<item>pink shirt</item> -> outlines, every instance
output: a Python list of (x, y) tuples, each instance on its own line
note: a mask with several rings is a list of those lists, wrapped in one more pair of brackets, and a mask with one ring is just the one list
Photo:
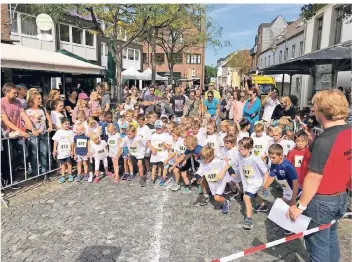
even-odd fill
[[(24, 113), (24, 109), (22, 105), (19, 100), (15, 99), (11, 104), (6, 97), (2, 97), (4, 98), (1, 98), (1, 115), (5, 114), (8, 118), (10, 122), (11, 122), (17, 127), (23, 130), (24, 131), (25, 130), (21, 122), (21, 118), (20, 114), (23, 110)], [(5, 131), (12, 131), (5, 125), (2, 121), (2, 125)]]
[(244, 106), (246, 102), (247, 101), (240, 102), (242, 101), (235, 101), (236, 115), (235, 114), (234, 119), (238, 120), (237, 121), (241, 120), (243, 116), (243, 112)]

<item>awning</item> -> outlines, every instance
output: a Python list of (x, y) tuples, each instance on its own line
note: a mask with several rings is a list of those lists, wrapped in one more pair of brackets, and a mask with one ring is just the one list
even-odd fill
[(289, 74), (313, 74), (315, 70), (315, 66), (317, 65), (332, 64), (333, 70), (340, 71), (351, 71), (351, 57), (352, 49), (350, 43), (346, 43), (345, 45), (338, 45), (313, 52), (307, 54), (297, 58), (266, 68), (261, 71), (265, 74), (280, 74), (284, 73)]
[[(146, 69), (146, 70), (141, 73), (141, 79), (144, 80), (152, 80), (152, 70), (149, 68)], [(155, 79), (159, 81), (164, 80), (168, 80), (168, 78), (167, 77), (163, 77), (157, 74), (156, 73)]]
[(81, 61), (58, 52), (49, 51), (26, 47), (19, 45), (3, 44), (2, 42), (1, 47), (1, 66), (5, 68), (12, 68), (33, 70), (52, 71), (66, 73), (79, 74), (83, 74), (104, 75), (105, 69), (104, 67), (99, 66), (89, 63)]
[(131, 65), (130, 67), (123, 71), (122, 72), (121, 74), (123, 79), (134, 79), (139, 80), (143, 79), (141, 77), (141, 73), (133, 67)]

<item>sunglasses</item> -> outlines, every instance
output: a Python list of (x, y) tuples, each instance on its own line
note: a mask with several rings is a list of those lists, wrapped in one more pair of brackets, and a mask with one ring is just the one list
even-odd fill
[(208, 94), (208, 98), (213, 98), (213, 96), (209, 96)]

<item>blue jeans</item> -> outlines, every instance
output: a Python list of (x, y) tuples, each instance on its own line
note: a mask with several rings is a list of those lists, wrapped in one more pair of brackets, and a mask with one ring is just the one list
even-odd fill
[[(322, 196), (317, 195), (313, 197), (306, 210), (303, 214), (312, 218), (312, 219), (309, 225), (309, 229), (320, 225), (330, 223), (333, 219), (338, 220), (343, 216), (347, 209), (347, 193), (343, 193), (336, 196)], [(338, 228), (337, 222), (329, 228), (323, 230), (304, 237), (307, 250), (310, 254), (310, 261), (315, 262), (338, 262), (340, 257), (340, 253), (337, 228)]]
[[(41, 173), (45, 173), (49, 170), (48, 166), (48, 162), (49, 152), (48, 144), (50, 141), (50, 139), (48, 143), (48, 132), (43, 134), (38, 135), (40, 136), (33, 136), (29, 138), (29, 145), (31, 156), (31, 163), (32, 171), (34, 175), (38, 175)], [(38, 161), (41, 165), (41, 172), (40, 171), (38, 172), (39, 169), (37, 165), (37, 150), (38, 152), (39, 159)]]

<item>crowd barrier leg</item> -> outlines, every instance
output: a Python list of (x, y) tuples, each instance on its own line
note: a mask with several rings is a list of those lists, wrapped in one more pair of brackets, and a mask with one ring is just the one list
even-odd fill
[(8, 138), (7, 142), (8, 140), (8, 156), (9, 160), (10, 174), (10, 183), (13, 184), (12, 169), (11, 153), (10, 150), (11, 150), (10, 145), (10, 141)]
[(26, 150), (25, 147), (25, 143), (22, 144), (23, 148), (23, 159), (25, 171), (25, 180), (27, 180), (27, 164), (25, 150)]

